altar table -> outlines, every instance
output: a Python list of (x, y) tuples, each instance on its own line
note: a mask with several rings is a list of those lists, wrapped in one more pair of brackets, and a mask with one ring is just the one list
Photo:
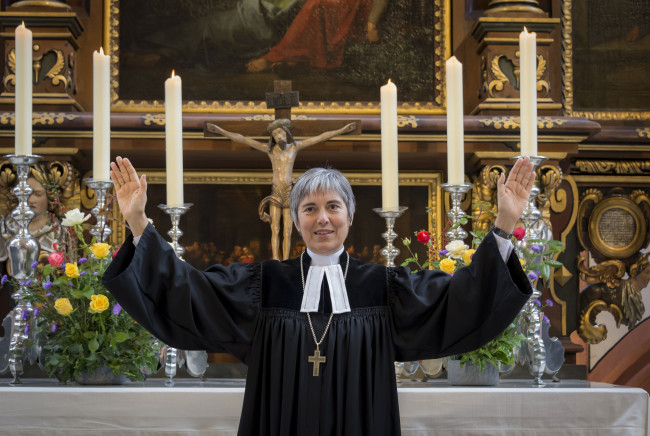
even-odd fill
[[(649, 398), (645, 390), (591, 382), (573, 381), (549, 382), (545, 387), (533, 387), (530, 380), (505, 380), (495, 387), (456, 387), (448, 385), (444, 379), (422, 383), (405, 383), (398, 387), (402, 430), (404, 436), (437, 435), (590, 435), (649, 435)], [(24, 379), (22, 385), (14, 387), (6, 385), (11, 379), (0, 379), (0, 434), (23, 435), (46, 434), (78, 435), (103, 434), (137, 435), (174, 434), (236, 435), (243, 395), (243, 380), (222, 379), (218, 380), (177, 379), (174, 387), (164, 387), (164, 379), (151, 379), (143, 383), (131, 383), (121, 386), (106, 386), (92, 387), (73, 385), (60, 386), (54, 381), (39, 379)]]

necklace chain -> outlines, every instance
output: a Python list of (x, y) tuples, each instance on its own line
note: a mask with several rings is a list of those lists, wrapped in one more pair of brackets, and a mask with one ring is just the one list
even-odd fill
[[(319, 346), (323, 341), (327, 333), (332, 321), (334, 313), (332, 312), (329, 317), (328, 322), (322, 335), (319, 341), (317, 339), (309, 312), (307, 312), (307, 316), (309, 324), (313, 339), (316, 345), (316, 349), (319, 350)], [(303, 256), (305, 252), (304, 251), (301, 253), (300, 260), (301, 274), (302, 286), (303, 294), (305, 290), (305, 280), (303, 262)], [(346, 252), (347, 256), (346, 268), (344, 274), (344, 281), (346, 280), (350, 261), (349, 253)]]

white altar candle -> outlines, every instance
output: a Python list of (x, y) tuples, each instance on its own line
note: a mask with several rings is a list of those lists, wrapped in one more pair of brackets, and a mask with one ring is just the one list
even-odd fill
[(382, 174), (382, 208), (387, 211), (397, 211), (399, 207), (398, 194), (398, 145), (397, 112), (397, 90), (395, 84), (389, 80), (387, 84), (381, 87), (380, 91), (381, 107), (381, 152)]
[(165, 81), (165, 88), (166, 162), (167, 200), (167, 206), (171, 207), (175, 207), (183, 205), (183, 156), (182, 149), (183, 145), (182, 138), (182, 84), (180, 76), (176, 76), (173, 71), (171, 78)]
[(110, 56), (104, 55), (102, 47), (99, 52), (93, 51), (93, 179), (96, 181), (109, 181), (110, 157)]
[(537, 62), (536, 55), (536, 33), (529, 33), (525, 27), (524, 31), (520, 33), (519, 41), (520, 59), (520, 112), (521, 126), (520, 133), (521, 155), (526, 156), (537, 156), (537, 106), (536, 73)]
[(454, 185), (460, 185), (464, 183), (464, 137), (463, 114), (463, 87), (462, 64), (453, 56), (446, 61), (446, 81), (447, 103), (447, 161), (448, 183)]
[(15, 155), (32, 155), (32, 95), (33, 79), (32, 56), (32, 33), (23, 23), (15, 29), (15, 53), (16, 57), (15, 80)]

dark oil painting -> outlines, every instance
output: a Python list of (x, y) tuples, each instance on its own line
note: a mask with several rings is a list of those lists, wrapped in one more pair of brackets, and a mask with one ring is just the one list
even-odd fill
[(265, 92), (272, 91), (274, 80), (291, 80), (293, 89), (300, 91), (301, 101), (375, 102), (379, 100), (379, 88), (390, 79), (399, 87), (399, 100), (405, 102), (434, 102), (440, 86), (435, 76), (436, 44), (440, 45), (442, 26), (441, 0), (219, 0), (112, 0), (113, 9), (119, 11), (118, 28), (110, 30), (118, 35), (119, 57), (118, 97), (123, 101), (161, 101), (164, 97), (164, 81), (173, 71), (183, 79), (183, 99), (195, 101), (263, 101)]
[(650, 111), (650, 82), (647, 75), (650, 70), (650, 2), (646, 0), (573, 0), (572, 7), (573, 34), (574, 102), (574, 111), (585, 111), (630, 110), (637, 111)]
[[(212, 184), (185, 184), (184, 200), (194, 205), (181, 217), (179, 227), (184, 233), (178, 242), (187, 249), (184, 257), (187, 262), (198, 268), (204, 269), (210, 265), (218, 263), (226, 265), (235, 262), (257, 262), (271, 258), (270, 238), (271, 232), (269, 224), (259, 219), (258, 204), (269, 192), (270, 187), (266, 185)], [(356, 213), (345, 246), (351, 256), (369, 263), (384, 263), (385, 259), (378, 251), (387, 245), (381, 234), (386, 231), (386, 221), (371, 209), (381, 205), (381, 186), (353, 186), (356, 202)], [(400, 203), (410, 207), (395, 223), (395, 230), (399, 236), (393, 243), (401, 252), (394, 261), (398, 266), (407, 256), (407, 251), (400, 239), (413, 236), (415, 231), (429, 228), (430, 218), (427, 212), (428, 186), (399, 186)], [(157, 230), (169, 241), (167, 234), (171, 227), (170, 218), (155, 205), (165, 203), (166, 190), (164, 184), (150, 184), (148, 191), (147, 215), (152, 219)], [(292, 257), (298, 256), (304, 249), (304, 245), (294, 227), (292, 234)], [(413, 243), (414, 249), (420, 249), (419, 259), (426, 258), (422, 243)]]

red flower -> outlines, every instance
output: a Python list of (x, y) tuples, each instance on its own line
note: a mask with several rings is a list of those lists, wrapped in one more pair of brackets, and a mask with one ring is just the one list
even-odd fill
[(57, 268), (61, 267), (65, 261), (63, 253), (57, 252), (52, 252), (54, 253), (50, 253), (48, 257), (48, 261), (52, 267)]
[(416, 236), (417, 236), (418, 241), (424, 244), (427, 244), (429, 241), (431, 237), (430, 233), (427, 231), (423, 230), (423, 231), (418, 232)]
[(117, 254), (119, 250), (118, 248), (117, 250), (115, 250), (112, 254), (112, 258), (114, 258)]
[(526, 233), (524, 228), (520, 227), (518, 227), (514, 230), (513, 235), (517, 241), (522, 241)]

